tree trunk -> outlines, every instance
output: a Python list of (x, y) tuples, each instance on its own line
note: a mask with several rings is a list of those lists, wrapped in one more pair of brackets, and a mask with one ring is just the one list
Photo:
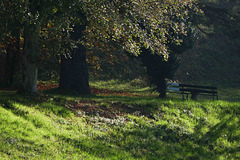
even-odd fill
[[(61, 62), (60, 81), (60, 85), (59, 83), (60, 90), (67, 90), (73, 92), (77, 92), (78, 94), (82, 94), (86, 95), (90, 94), (88, 71), (88, 69), (86, 59), (86, 47), (80, 44), (77, 46), (79, 47), (72, 50), (72, 56), (71, 58), (67, 58), (63, 55), (61, 58)], [(82, 37), (82, 32), (85, 28), (85, 26), (82, 26), (78, 27), (74, 27), (74, 32), (72, 36), (73, 40), (77, 40)]]
[(24, 31), (24, 49), (23, 60), (24, 66), (23, 70), (24, 76), (24, 81), (23, 88), (24, 92), (35, 93), (37, 92), (37, 75), (38, 71), (39, 51), (39, 34), (40, 24), (29, 24), (25, 26)]
[(166, 98), (167, 83), (165, 79), (166, 78), (159, 78), (157, 85), (157, 90), (159, 93), (159, 98)]
[(67, 58), (63, 56), (61, 58), (61, 65), (60, 78), (60, 82), (59, 87), (60, 85), (60, 90), (66, 90), (75, 92), (86, 95), (90, 94), (89, 81), (87, 64), (86, 59), (86, 53), (85, 55), (86, 50), (84, 46), (80, 45), (79, 45), (77, 49), (74, 49), (73, 53), (72, 58)]

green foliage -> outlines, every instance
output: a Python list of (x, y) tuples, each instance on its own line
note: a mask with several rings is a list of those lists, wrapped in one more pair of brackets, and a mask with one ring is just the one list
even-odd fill
[[(102, 44), (106, 43), (110, 41), (114, 41), (118, 43), (123, 44), (124, 49), (136, 56), (140, 54), (141, 47), (144, 47), (159, 54), (167, 58), (169, 53), (166, 44), (170, 42), (176, 44), (180, 44), (182, 40), (177, 36), (172, 33), (181, 34), (186, 34), (186, 29), (187, 27), (186, 20), (190, 17), (189, 12), (200, 12), (195, 2), (190, 0), (188, 1), (146, 1), (148, 2), (135, 0), (132, 1), (103, 1), (99, 2), (99, 5), (95, 5), (97, 1), (92, 1), (87, 4), (89, 11), (85, 13), (87, 13), (87, 17), (89, 17), (90, 23), (87, 29), (89, 36), (87, 44), (91, 46), (93, 40), (97, 39), (101, 39), (103, 43)], [(90, 13), (98, 13), (98, 16), (95, 15)]]

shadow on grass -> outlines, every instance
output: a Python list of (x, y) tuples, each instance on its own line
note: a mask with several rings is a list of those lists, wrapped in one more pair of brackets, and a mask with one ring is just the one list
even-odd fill
[(51, 113), (53, 113), (57, 115), (58, 116), (64, 117), (68, 117), (72, 115), (72, 111), (71, 111), (64, 106), (65, 104), (65, 100), (63, 99), (58, 99), (54, 100), (54, 98), (50, 96), (42, 94), (40, 94), (37, 96), (28, 96), (20, 95), (15, 92), (0, 92), (0, 105), (4, 108), (10, 110), (11, 110), (11, 112), (18, 116), (22, 116), (24, 117), (26, 113), (22, 110), (14, 105), (14, 103), (18, 103), (19, 105), (23, 105), (26, 107), (33, 107), (38, 109), (41, 111), (45, 112), (46, 114)]
[[(6, 109), (10, 110), (17, 115), (24, 116), (25, 113), (21, 113), (23, 112), (12, 104), (17, 103), (23, 105), (27, 107), (33, 107), (38, 109), (46, 113), (52, 112), (58, 116), (67, 117), (71, 115), (72, 111), (69, 110), (68, 104), (74, 105), (80, 102), (84, 102), (84, 100), (87, 100), (83, 105), (90, 103), (94, 103), (96, 109), (106, 109), (106, 106), (101, 106), (100, 102), (106, 102), (110, 107), (114, 107), (114, 109), (123, 111), (126, 114), (131, 114), (137, 111), (140, 111), (145, 114), (149, 114), (155, 110), (157, 110), (154, 104), (154, 101), (158, 101), (160, 100), (153, 97), (139, 97), (117, 96), (95, 96), (97, 95), (82, 96), (78, 94), (74, 94), (70, 95), (67, 93), (62, 93), (57, 95), (53, 95), (39, 94), (39, 96), (28, 96), (20, 95), (15, 92), (0, 92), (0, 105)], [(151, 101), (151, 103), (144, 103), (144, 101)], [(135, 105), (129, 105), (126, 103), (132, 103)], [(57, 93), (56, 91), (51, 93)]]
[[(128, 159), (132, 158), (137, 159), (185, 159), (193, 160), (204, 159), (236, 159), (240, 158), (239, 147), (236, 143), (239, 142), (239, 135), (236, 133), (239, 128), (239, 121), (234, 117), (227, 117), (214, 126), (204, 135), (198, 130), (192, 134), (185, 132), (178, 127), (162, 125), (153, 125), (141, 124), (137, 127), (130, 129), (124, 129), (120, 127), (118, 128), (118, 132), (113, 133), (109, 132), (109, 135), (101, 135), (83, 140), (78, 140), (62, 136), (59, 137), (60, 140), (72, 145), (76, 148), (83, 150), (96, 157), (110, 159)], [(223, 140), (222, 137), (225, 133), (229, 136)], [(205, 125), (200, 123), (198, 127), (199, 129)], [(226, 144), (225, 140), (234, 145)], [(226, 125), (230, 123), (232, 125)]]

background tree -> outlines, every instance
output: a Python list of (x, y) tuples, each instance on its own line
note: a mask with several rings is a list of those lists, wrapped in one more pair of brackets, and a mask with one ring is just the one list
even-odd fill
[[(60, 81), (59, 86), (61, 90), (70, 90), (73, 92), (77, 92), (77, 93), (86, 95), (90, 94), (89, 80), (88, 73), (88, 68), (86, 60), (86, 49), (84, 45), (78, 43), (76, 48), (71, 49), (72, 55), (71, 53), (71, 58), (68, 58), (63, 55), (61, 57)], [(77, 24), (73, 27), (73, 31), (71, 34), (71, 39), (75, 41), (84, 41), (84, 36), (83, 32), (85, 31), (86, 27), (86, 18), (84, 13), (80, 11), (78, 13), (78, 17), (82, 19), (81, 24)]]
[[(166, 58), (168, 57), (167, 47), (165, 46), (166, 40), (165, 36), (169, 37), (168, 41), (172, 43), (179, 43), (182, 41), (177, 37), (170, 37), (169, 30), (172, 29), (176, 32), (185, 34), (184, 24), (179, 24), (172, 20), (172, 15), (181, 19), (188, 18), (187, 13), (189, 9), (198, 9), (193, 5), (193, 1), (187, 1), (184, 6), (180, 5), (179, 3), (175, 3), (171, 1), (167, 1), (166, 3), (162, 3), (155, 1), (144, 2), (138, 1), (104, 1), (94, 1), (86, 2), (83, 6), (81, 12), (78, 17), (83, 20), (82, 23), (76, 24), (75, 25), (72, 35), (72, 39), (80, 41), (86, 46), (91, 49), (93, 45), (108, 52), (112, 42), (121, 46), (126, 50), (136, 56), (140, 53), (140, 46), (147, 46), (151, 51), (155, 51), (157, 54), (162, 55)], [(90, 92), (88, 81), (88, 74), (86, 65), (85, 54), (86, 50), (82, 44), (78, 44), (78, 49), (72, 49), (71, 58), (67, 59), (62, 55), (61, 63), (60, 89), (64, 89), (73, 90), (78, 93), (85, 94), (89, 94)], [(143, 29), (140, 23), (146, 23), (148, 20), (148, 24)], [(159, 22), (154, 18), (161, 15), (161, 22)], [(165, 17), (162, 17), (162, 13), (167, 12), (168, 7), (170, 9), (170, 13), (165, 13)], [(158, 28), (155, 27), (159, 24), (163, 25)], [(86, 27), (85, 34), (82, 31)], [(144, 6), (144, 10), (139, 9)], [(88, 39), (84, 39), (84, 34), (87, 38)], [(178, 13), (174, 13), (175, 9)]]
[(163, 56), (156, 54), (150, 54), (148, 49), (143, 48), (142, 53), (140, 56), (144, 66), (146, 67), (147, 75), (148, 75), (150, 84), (152, 85), (154, 90), (155, 90), (159, 93), (159, 97), (164, 98), (166, 97), (167, 81), (168, 80), (174, 80), (174, 77), (176, 72), (180, 65), (179, 56), (180, 55), (184, 52), (192, 47), (194, 43), (194, 38), (192, 34), (191, 28), (189, 27), (188, 35), (179, 35), (183, 41), (180, 45), (172, 44), (168, 44), (169, 50), (171, 53), (167, 61), (165, 60)]
[[(173, 36), (173, 33), (180, 34), (186, 34), (186, 28), (185, 23), (176, 22), (175, 18), (184, 21), (189, 18), (188, 13), (190, 11), (196, 12), (200, 10), (195, 6), (194, 1), (166, 1), (162, 2), (156, 1), (133, 1), (127, 0), (125, 1), (102, 1), (97, 3), (100, 5), (95, 5), (96, 1), (92, 1), (87, 4), (87, 11), (85, 11), (88, 22), (86, 33), (87, 33), (87, 39), (85, 44), (88, 48), (94, 46), (101, 46), (98, 48), (110, 48), (109, 45), (112, 41), (121, 46), (123, 46), (123, 50), (127, 51), (137, 57), (141, 52), (141, 48), (144, 47), (150, 51), (147, 53), (155, 53), (162, 56), (165, 60), (169, 58), (169, 48), (166, 43), (180, 44), (182, 40), (177, 36)], [(83, 86), (77, 88), (85, 88)]]
[(0, 85), (3, 86), (12, 86), (14, 82), (14, 75), (18, 70), (19, 72), (18, 68), (20, 67), (20, 60), (19, 62), (21, 50), (20, 52), (21, 45), (20, 34), (21, 31), (19, 26), (20, 24), (14, 20), (17, 16), (12, 14), (16, 8), (15, 4), (12, 4), (11, 1), (1, 1), (0, 4), (1, 8), (0, 13), (0, 43), (0, 57), (1, 55), (0, 62), (0, 66), (1, 64), (0, 71)]
[[(57, 18), (61, 17), (60, 24), (60, 26), (64, 26), (64, 28), (66, 28), (68, 24), (67, 16), (65, 16), (69, 13), (69, 9), (74, 3), (75, 2), (61, 1), (62, 0), (56, 1), (50, 1), (42, 0), (38, 1), (31, 0), (27, 1), (23, 4), (24, 8), (23, 10), (20, 10), (25, 13), (23, 17), (24, 18), (23, 25), (24, 31), (23, 35), (24, 39), (24, 50), (23, 48), (24, 53), (23, 57), (24, 67), (24, 91), (31, 92), (36, 92), (37, 90), (37, 80), (38, 68), (38, 64), (40, 60), (39, 52), (40, 50), (39, 45), (41, 44), (39, 43), (41, 24), (42, 26), (44, 22), (46, 23), (48, 19), (53, 18), (51, 17), (56, 16)], [(66, 20), (66, 22), (62, 24), (63, 20)]]
[[(9, 17), (5, 18), (4, 21), (1, 21), (1, 26), (8, 29), (8, 31), (5, 35), (13, 31), (10, 27), (18, 25), (18, 29), (22, 31), (22, 37), (24, 41), (22, 58), (24, 66), (23, 69), (24, 76), (23, 91), (26, 92), (31, 92), (36, 93), (37, 86), (37, 82), (38, 66), (41, 58), (40, 53), (42, 46), (40, 46), (40, 39), (43, 28), (49, 24), (49, 21), (53, 21), (59, 25), (62, 29), (67, 28), (69, 22), (68, 19), (68, 14), (70, 10), (71, 5), (73, 5), (76, 3), (74, 1), (70, 2), (61, 0), (53, 1), (42, 0), (36, 1), (32, 0), (22, 1), (10, 0), (12, 1), (2, 1), (0, 6), (3, 6), (0, 11), (1, 15), (9, 15)], [(9, 21), (13, 22), (15, 23), (9, 23)], [(56, 28), (59, 29), (59, 27)]]
[(193, 23), (196, 27), (195, 32), (197, 33), (197, 37), (196, 46), (182, 55), (181, 62), (184, 65), (181, 65), (177, 73), (177, 77), (180, 81), (190, 83), (201, 83), (218, 86), (219, 85), (228, 87), (231, 86), (238, 86), (240, 77), (239, 74), (239, 64), (240, 58), (239, 54), (240, 50), (239, 36), (240, 30), (240, 20), (239, 11), (240, 5), (238, 0), (227, 1), (219, 0), (215, 1), (209, 0), (201, 1), (200, 6), (204, 12), (204, 15), (200, 16), (194, 16)]

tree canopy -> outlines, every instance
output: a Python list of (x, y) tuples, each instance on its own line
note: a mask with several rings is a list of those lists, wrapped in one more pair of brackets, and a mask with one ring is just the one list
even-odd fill
[(181, 44), (182, 39), (177, 35), (182, 34), (187, 34), (187, 21), (190, 17), (190, 13), (201, 12), (195, 0), (168, 0), (164, 1), (160, 0), (100, 0), (58, 0), (54, 1), (44, 0), (26, 0), (22, 1), (14, 0), (4, 0), (0, 2), (1, 9), (0, 10), (1, 41), (7, 36), (11, 35), (12, 31), (18, 29), (20, 30), (20, 36), (24, 41), (23, 49), (24, 77), (24, 85), (23, 89), (32, 92), (36, 92), (38, 63), (41, 59), (40, 52), (43, 49), (48, 50), (47, 54), (53, 54), (52, 46), (44, 45), (44, 41), (57, 41), (57, 45), (56, 50), (65, 52), (69, 49), (77, 47), (76, 42), (70, 38), (70, 33), (72, 32), (75, 25), (83, 23), (83, 19), (79, 16), (79, 12), (83, 13), (86, 18), (86, 27), (85, 34), (87, 39), (77, 42), (89, 47), (109, 48), (105, 46), (110, 42), (114, 42), (122, 46), (124, 50), (129, 52), (136, 56), (140, 54), (142, 46), (156, 54), (163, 55), (166, 60), (170, 52), (167, 43)]
[[(167, 58), (169, 53), (168, 48), (166, 44), (170, 41), (173, 43), (180, 44), (182, 41), (178, 35), (183, 34), (187, 34), (186, 30), (187, 26), (187, 21), (190, 17), (189, 12), (200, 12), (201, 10), (197, 8), (196, 2), (192, 0), (184, 1), (186, 0), (174, 0), (160, 1), (150, 0), (146, 1), (132, 0), (127, 0), (125, 1), (101, 1), (99, 5), (95, 5), (96, 1), (91, 1), (89, 8), (88, 6), (87, 16), (90, 19), (87, 31), (90, 34), (89, 38), (92, 42), (93, 39), (99, 39), (105, 42), (114, 41), (123, 45), (124, 49), (131, 53), (135, 55), (139, 55), (142, 47), (149, 49), (154, 52)], [(91, 41), (86, 44), (91, 45)]]

